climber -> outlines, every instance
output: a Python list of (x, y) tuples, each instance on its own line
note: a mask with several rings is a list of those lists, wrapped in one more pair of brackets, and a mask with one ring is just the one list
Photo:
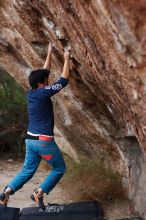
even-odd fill
[(25, 141), (26, 149), (25, 160), (22, 169), (12, 180), (5, 188), (3, 192), (0, 195), (0, 204), (6, 207), (8, 202), (10, 194), (12, 195), (17, 191), (22, 188), (24, 184), (32, 178), (38, 167), (42, 158), (48, 162), (52, 167), (51, 171), (44, 181), (38, 188), (34, 190), (33, 194), (31, 195), (31, 199), (36, 202), (41, 209), (45, 209), (43, 198), (44, 193), (48, 194), (55, 186), (64, 174), (66, 170), (66, 165), (62, 154), (54, 139), (54, 123), (53, 106), (52, 102), (51, 97), (57, 93), (62, 89), (68, 84), (69, 76), (69, 52), (67, 49), (64, 53), (64, 62), (63, 73), (57, 81), (50, 85), (48, 83), (50, 73), (51, 63), (52, 45), (53, 44), (49, 43), (48, 50), (48, 54), (44, 65), (42, 69), (38, 69), (31, 72), (29, 76), (29, 83), (31, 87), (27, 94), (28, 108), (29, 123)]

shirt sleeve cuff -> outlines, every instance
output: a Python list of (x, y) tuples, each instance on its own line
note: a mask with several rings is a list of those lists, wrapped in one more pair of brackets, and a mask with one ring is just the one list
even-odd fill
[(69, 79), (68, 79), (64, 77), (60, 77), (61, 84), (66, 85), (68, 84)]

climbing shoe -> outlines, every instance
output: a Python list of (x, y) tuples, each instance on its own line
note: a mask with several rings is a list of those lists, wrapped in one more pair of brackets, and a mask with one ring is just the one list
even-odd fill
[(37, 206), (38, 204), (39, 210), (40, 211), (44, 211), (45, 210), (45, 206), (43, 200), (43, 196), (39, 197), (38, 195), (38, 191), (39, 190), (35, 189), (33, 195), (32, 193), (31, 198), (35, 203), (36, 201)]
[(3, 192), (1, 193), (0, 194), (0, 206), (7, 206), (7, 204), (9, 200), (9, 195), (7, 193)]

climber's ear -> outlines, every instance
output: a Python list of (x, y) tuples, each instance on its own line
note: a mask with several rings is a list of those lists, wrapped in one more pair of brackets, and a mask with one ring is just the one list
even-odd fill
[(40, 83), (38, 83), (38, 88), (40, 88), (44, 86), (44, 84)]

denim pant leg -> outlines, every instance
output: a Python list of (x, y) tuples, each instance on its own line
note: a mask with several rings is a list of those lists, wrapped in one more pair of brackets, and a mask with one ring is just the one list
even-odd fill
[(41, 158), (34, 150), (31, 140), (27, 139), (25, 141), (26, 145), (26, 149), (25, 160), (22, 169), (13, 179), (7, 186), (8, 187), (9, 187), (13, 190), (13, 194), (14, 193), (21, 188), (22, 188), (22, 186), (32, 178), (34, 174), (38, 167), (41, 160)]
[(62, 154), (59, 148), (54, 140), (52, 141), (46, 141), (44, 145), (43, 143), (43, 146), (40, 146), (39, 151), (39, 153), (43, 159), (44, 158), (52, 167), (52, 169), (48, 176), (47, 176), (45, 180), (40, 186), (41, 189), (47, 194), (52, 190), (61, 178), (65, 172), (66, 170), (66, 165)]

